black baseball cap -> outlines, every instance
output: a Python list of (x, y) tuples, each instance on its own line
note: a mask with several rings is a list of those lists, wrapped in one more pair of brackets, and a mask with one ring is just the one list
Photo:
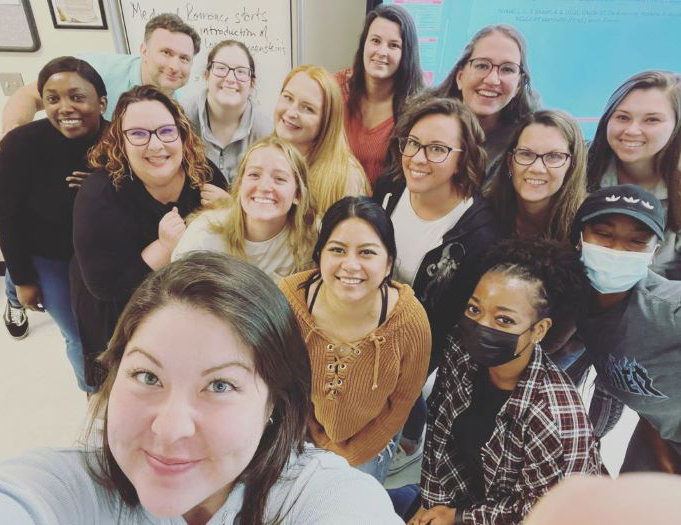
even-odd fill
[(602, 188), (589, 194), (577, 211), (572, 229), (571, 239), (574, 245), (579, 241), (579, 236), (584, 224), (599, 216), (611, 214), (623, 214), (638, 220), (646, 226), (660, 239), (664, 239), (665, 217), (665, 212), (659, 199), (646, 190), (636, 185), (625, 184)]

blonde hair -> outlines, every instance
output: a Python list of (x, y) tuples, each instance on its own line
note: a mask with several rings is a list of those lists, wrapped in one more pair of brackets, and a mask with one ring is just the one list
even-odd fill
[(314, 204), (320, 216), (332, 205), (346, 195), (351, 172), (357, 172), (363, 180), (364, 192), (370, 194), (370, 187), (368, 181), (360, 164), (351, 152), (345, 135), (343, 119), (343, 105), (340, 87), (327, 70), (321, 66), (311, 65), (304, 65), (291, 70), (285, 79), (281, 91), (285, 89), (289, 81), (298, 73), (304, 73), (319, 84), (323, 94), (323, 101), (319, 134), (307, 156), (307, 163), (309, 167), (309, 186)]
[(316, 239), (316, 212), (311, 200), (307, 185), (308, 175), (307, 165), (303, 156), (291, 143), (272, 134), (254, 143), (246, 152), (239, 166), (236, 178), (230, 192), (230, 197), (220, 201), (208, 209), (215, 210), (222, 210), (226, 212), (224, 220), (218, 223), (213, 223), (210, 228), (213, 232), (221, 235), (229, 253), (241, 258), (245, 258), (245, 214), (240, 201), (239, 194), (249, 157), (256, 150), (266, 147), (274, 147), (281, 151), (291, 168), (296, 182), (298, 203), (292, 205), (287, 215), (288, 241), (294, 260), (294, 273), (306, 269), (312, 265), (312, 252)]

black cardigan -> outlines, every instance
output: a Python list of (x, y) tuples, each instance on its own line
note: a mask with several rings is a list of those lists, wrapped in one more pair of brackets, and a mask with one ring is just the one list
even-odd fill
[[(425, 254), (414, 280), (413, 287), (415, 294), (426, 310), (430, 324), (433, 342), (428, 372), (429, 374), (438, 366), (447, 335), (457, 322), (463, 313), (470, 297), (481, 276), (481, 261), (488, 249), (499, 238), (499, 229), (490, 206), (482, 196), (476, 194), (472, 205), (449, 231), (444, 234), (441, 244)], [(406, 187), (404, 177), (396, 180), (384, 174), (377, 182), (374, 191), (373, 199), (385, 208), (390, 216)]]
[(88, 171), (86, 157), (87, 151), (99, 138), (107, 123), (103, 119), (98, 133), (88, 138), (68, 139), (45, 118), (14, 129), (7, 134), (0, 143), (0, 245), (13, 281), (19, 285), (37, 283), (37, 275), (31, 260), (31, 256), (40, 256), (52, 259), (68, 261), (73, 253), (72, 234), (73, 208), (76, 190), (69, 187), (65, 178), (75, 171)]
[[(75, 255), (71, 264), (71, 287), (73, 308), (76, 314), (86, 359), (86, 379), (89, 384), (98, 384), (100, 379), (95, 375), (94, 358), (105, 349), (119, 316), (133, 292), (152, 270), (143, 260), (141, 254), (144, 248), (158, 238), (158, 226), (162, 217), (176, 206), (180, 215), (185, 217), (200, 206), (200, 189), (191, 187), (187, 177), (177, 202), (164, 204), (153, 198), (137, 177), (128, 175), (122, 179), (119, 189), (114, 186), (109, 175), (103, 172), (95, 172), (86, 179), (78, 193), (74, 209), (74, 228), (73, 235)], [(225, 188), (227, 184), (223, 175), (211, 162), (212, 184)]]

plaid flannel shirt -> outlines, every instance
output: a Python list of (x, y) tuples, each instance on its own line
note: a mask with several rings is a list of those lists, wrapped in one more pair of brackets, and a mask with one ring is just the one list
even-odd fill
[(478, 366), (461, 347), (458, 337), (449, 336), (429, 402), (428, 420), (421, 479), (422, 499), (426, 509), (439, 504), (457, 508), (457, 523), (501, 525), (520, 523), (539, 497), (562, 478), (575, 473), (600, 474), (602, 465), (598, 448), (589, 419), (576, 389), (567, 376), (537, 348), (514, 390), (496, 418), (496, 425), (491, 437), (481, 450), (486, 498), (477, 501), (471, 491), (471, 473), (455, 442), (450, 439), (450, 430), (455, 419), (469, 407), (472, 398), (473, 378)]

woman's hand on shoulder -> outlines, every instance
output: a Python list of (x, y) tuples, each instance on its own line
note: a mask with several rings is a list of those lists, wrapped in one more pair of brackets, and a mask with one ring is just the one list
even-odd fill
[(159, 222), (158, 237), (159, 241), (168, 252), (170, 254), (175, 248), (181, 237), (186, 230), (186, 226), (184, 221), (178, 211), (176, 206), (171, 211), (165, 214)]
[(84, 180), (90, 173), (88, 172), (74, 171), (71, 176), (67, 176), (65, 179), (67, 182), (69, 188), (79, 189), (81, 186)]
[(229, 193), (224, 189), (223, 189), (218, 186), (208, 183), (204, 183), (201, 189), (201, 205), (204, 206), (211, 204), (219, 200), (224, 199), (229, 197)]

